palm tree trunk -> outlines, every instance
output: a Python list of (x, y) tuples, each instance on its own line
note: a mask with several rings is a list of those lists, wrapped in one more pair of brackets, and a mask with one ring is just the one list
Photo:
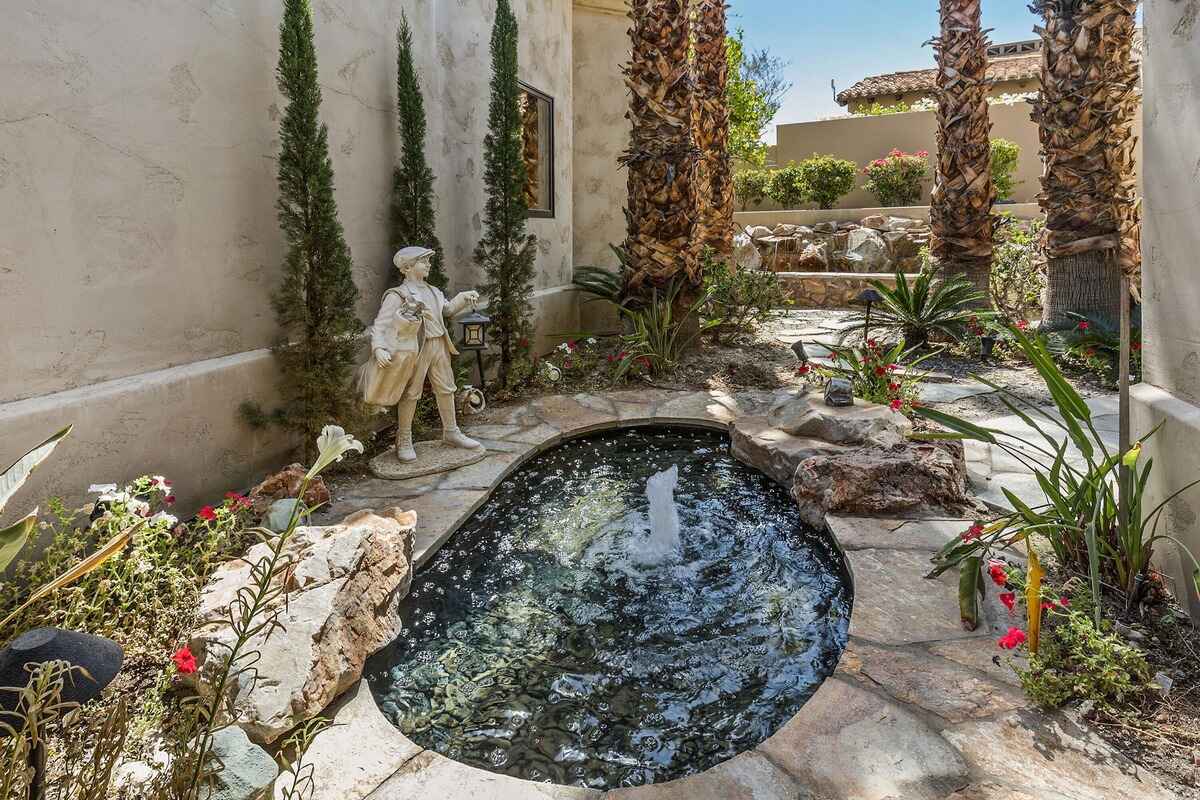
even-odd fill
[(941, 34), (933, 43), (937, 58), (938, 146), (935, 186), (931, 201), (931, 255), (945, 276), (964, 274), (984, 295), (984, 304), (990, 303), (990, 273), (993, 254), (994, 226), (991, 211), (996, 195), (991, 174), (990, 137), (991, 126), (987, 101), (988, 39), (981, 26), (981, 0), (940, 0)]
[(701, 247), (709, 247), (722, 257), (732, 254), (734, 199), (731, 161), (729, 154), (729, 132), (730, 114), (727, 101), (728, 69), (727, 44), (727, 17), (725, 0), (695, 0), (694, 122), (695, 142), (700, 152), (696, 195), (698, 204), (697, 241)]
[(1037, 0), (1032, 8), (1044, 17), (1041, 101), (1036, 103), (1033, 118), (1038, 124), (1045, 167), (1039, 201), (1048, 219), (1044, 242), (1047, 256), (1048, 288), (1043, 310), (1043, 326), (1053, 329), (1075, 324), (1071, 312), (1115, 324), (1120, 310), (1120, 274), (1129, 275), (1136, 296), (1140, 282), (1140, 211), (1136, 194), (1133, 127), (1139, 103), (1138, 70), (1131, 57), (1136, 30), (1137, 0)]
[(624, 71), (631, 97), (627, 119), (631, 120), (630, 147), (619, 160), (628, 170), (627, 238), (625, 246), (627, 262), (627, 294), (643, 293), (648, 285), (663, 285), (680, 275), (693, 284), (700, 283), (699, 264), (693, 244), (698, 206), (695, 199), (697, 150), (693, 136), (691, 66), (689, 62), (690, 36), (690, 0), (631, 0), (631, 58)]

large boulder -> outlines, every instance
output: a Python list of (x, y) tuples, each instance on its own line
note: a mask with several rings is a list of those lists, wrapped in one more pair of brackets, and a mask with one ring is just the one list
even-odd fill
[(813, 525), (821, 525), (827, 513), (861, 516), (873, 516), (897, 514), (938, 507), (952, 513), (962, 513), (971, 507), (967, 494), (966, 468), (961, 442), (921, 442), (898, 440), (890, 442), (872, 442), (848, 451), (812, 456), (802, 461), (795, 473), (792, 491), (805, 521)]
[(891, 261), (886, 242), (878, 231), (868, 228), (859, 228), (848, 233), (844, 256), (840, 258), (844, 271), (864, 273), (877, 273), (890, 271)]
[(762, 269), (762, 257), (757, 247), (749, 235), (745, 233), (738, 233), (733, 236), (733, 262), (739, 269), (750, 270)]
[(772, 229), (766, 226), (752, 226), (747, 231), (748, 235), (754, 240), (758, 240), (772, 235)]
[[(250, 491), (249, 496), (255, 510), (260, 514), (267, 514), (273, 503), (280, 500), (297, 498), (308, 469), (299, 463), (294, 463), (267, 478)], [(322, 478), (318, 477), (310, 481), (305, 493), (304, 502), (310, 508), (324, 505), (330, 502), (330, 493)]]
[(826, 272), (829, 266), (828, 255), (828, 245), (819, 245), (814, 243), (806, 246), (795, 261), (795, 271), (802, 272)]
[(771, 426), (792, 436), (821, 440), (829, 443), (845, 445), (857, 445), (872, 441), (880, 441), (886, 436), (889, 443), (903, 438), (913, 427), (907, 418), (885, 406), (855, 401), (854, 405), (846, 407), (829, 407), (815, 394), (790, 397), (780, 397), (769, 410), (765, 418)]
[(212, 739), (212, 755), (214, 766), (220, 765), (212, 785), (201, 788), (200, 797), (204, 800), (259, 800), (276, 779), (279, 771), (274, 758), (256, 744), (250, 742), (245, 732), (237, 725), (217, 730)]
[[(395, 508), (379, 513), (363, 510), (351, 515), (337, 526), (297, 528), (282, 550), (290, 565), (280, 578), (284, 591), (268, 611), (277, 614), (277, 623), (250, 640), (248, 651), (259, 652), (256, 681), (246, 672), (235, 688), (240, 725), (256, 742), (269, 743), (322, 710), (360, 678), (366, 658), (400, 634), (399, 602), (407, 593), (412, 580), (415, 514)], [(271, 542), (254, 545), (243, 559), (221, 566), (213, 575), (200, 598), (199, 625), (189, 643), (206, 673), (214, 670), (234, 639), (225, 621), (239, 591), (251, 585), (251, 568), (270, 553)]]
[(881, 215), (872, 215), (861, 220), (861, 227), (880, 231), (887, 230), (888, 219)]

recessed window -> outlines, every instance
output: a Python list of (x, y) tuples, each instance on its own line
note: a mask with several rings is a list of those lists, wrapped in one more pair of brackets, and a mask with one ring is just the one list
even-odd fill
[(553, 98), (525, 84), (521, 84), (521, 110), (526, 177), (525, 194), (530, 217), (554, 218), (554, 166), (553, 162), (554, 146), (554, 117)]

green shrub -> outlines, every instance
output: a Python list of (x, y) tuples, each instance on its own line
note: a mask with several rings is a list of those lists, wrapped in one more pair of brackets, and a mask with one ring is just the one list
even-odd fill
[(891, 105), (885, 105), (877, 101), (869, 105), (864, 105), (860, 106), (851, 113), (855, 116), (882, 116), (910, 112), (914, 109), (911, 104), (901, 101)]
[[(895, 288), (881, 281), (869, 282), (884, 298), (872, 308), (871, 322), (872, 330), (880, 332), (883, 337), (902, 338), (914, 347), (925, 347), (934, 336), (952, 340), (960, 339), (975, 320), (989, 318), (990, 313), (972, 307), (984, 297), (971, 282), (961, 277), (939, 279), (929, 264), (926, 254), (926, 261), (921, 272), (914, 277), (898, 271), (895, 275)], [(854, 326), (846, 329), (845, 337), (866, 323), (865, 314), (859, 313), (849, 317)]]
[[(1117, 326), (1100, 319), (1089, 318), (1072, 312), (1067, 312), (1075, 321), (1074, 327), (1068, 330), (1051, 332), (1046, 337), (1047, 347), (1055, 357), (1071, 366), (1081, 368), (1091, 373), (1105, 383), (1115, 386), (1119, 380), (1120, 350), (1120, 332)], [(1130, 379), (1134, 383), (1140, 382), (1142, 366), (1142, 339), (1140, 326), (1135, 319), (1131, 325)]]
[(771, 173), (769, 182), (766, 189), (768, 197), (785, 209), (796, 208), (803, 204), (808, 198), (808, 188), (803, 170), (794, 162), (790, 162), (788, 165)]
[(1006, 200), (1011, 199), (1017, 184), (1013, 176), (1019, 163), (1021, 149), (1019, 145), (1006, 139), (998, 138), (991, 140), (991, 168), (992, 176), (999, 200)]
[(853, 162), (828, 155), (814, 155), (799, 164), (800, 181), (806, 188), (806, 198), (817, 204), (820, 209), (832, 209), (841, 198), (848, 194), (854, 189), (857, 171), (857, 165)]
[(866, 178), (864, 188), (874, 196), (881, 207), (911, 206), (919, 203), (922, 194), (923, 184), (927, 181), (929, 172), (928, 151), (922, 151), (912, 154), (905, 153), (894, 148), (887, 157), (878, 159), (865, 166), (862, 171)]
[(727, 341), (729, 337), (751, 333), (770, 318), (777, 309), (788, 304), (775, 273), (761, 270), (739, 269), (734, 265), (714, 257), (712, 250), (704, 253), (704, 287), (710, 303), (702, 310), (718, 342)]
[(1107, 709), (1134, 698), (1146, 690), (1150, 680), (1150, 669), (1145, 656), (1108, 629), (1099, 630), (1085, 613), (1056, 607), (1047, 617), (1048, 624), (1043, 628), (1038, 652), (1029, 654), (1028, 668), (1017, 671), (1026, 694), (1043, 708), (1054, 709), (1074, 700), (1090, 700), (1100, 709)]
[(734, 174), (734, 190), (744, 212), (752, 205), (757, 206), (769, 197), (769, 188), (773, 175), (772, 171), (765, 169), (747, 169)]
[(992, 303), (1002, 320), (1011, 325), (1026, 321), (1040, 314), (1042, 295), (1046, 284), (1045, 267), (1040, 244), (1041, 232), (1045, 226), (1044, 220), (1038, 219), (1027, 222), (1018, 220), (1010, 214), (1001, 214), (998, 229), (998, 239), (989, 280)]

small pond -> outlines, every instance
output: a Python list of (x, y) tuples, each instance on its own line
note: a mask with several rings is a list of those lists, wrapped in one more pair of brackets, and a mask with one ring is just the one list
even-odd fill
[(404, 632), (368, 663), (368, 682), (384, 714), (415, 742), (461, 762), (514, 777), (601, 789), (661, 782), (702, 771), (757, 745), (789, 720), (834, 669), (846, 640), (852, 598), (843, 558), (828, 536), (803, 525), (786, 490), (730, 457), (728, 436), (711, 431), (657, 427), (608, 432), (570, 441), (527, 462), (504, 482), (416, 577), (401, 610)]

